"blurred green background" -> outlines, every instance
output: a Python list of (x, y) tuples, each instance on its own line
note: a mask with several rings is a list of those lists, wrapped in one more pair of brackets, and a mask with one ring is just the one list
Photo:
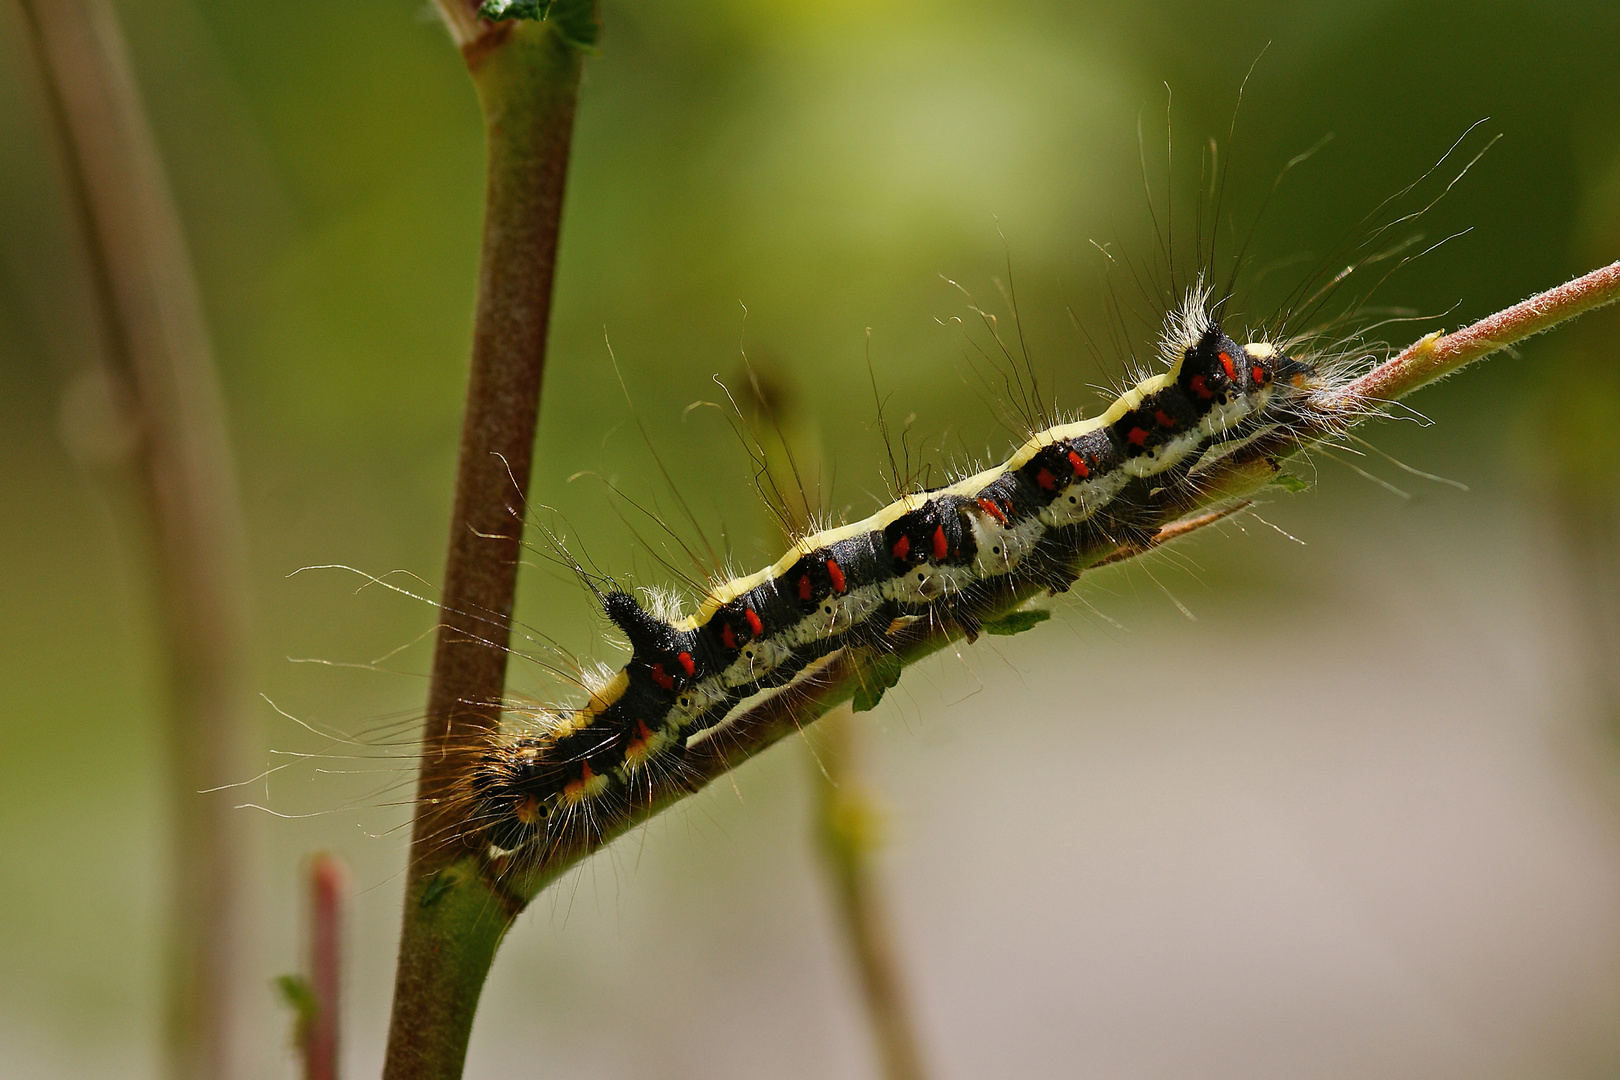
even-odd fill
[[(1376, 456), (1361, 464), (1415, 494), (1403, 501), (1324, 457), (1317, 491), (1262, 511), (1303, 547), (1254, 522), (1081, 590), (1059, 627), (932, 662), (868, 721), (897, 828), (889, 862), (924, 1027), (941, 1076), (1612, 1075), (1620, 1063), (1620, 796), (1612, 786), (1613, 628), (1618, 320), (1599, 316), (1425, 393), (1414, 402), (1435, 425), (1386, 424), (1364, 434), (1405, 463), (1467, 483), (1467, 494), (1410, 477)], [(1334, 136), (1285, 180), (1255, 231), (1254, 321), (1376, 205), (1424, 173), (1475, 120), (1502, 139), (1432, 212), (1391, 236), (1464, 234), (1395, 274), (1380, 299), (1435, 318), (1389, 336), (1460, 324), (1620, 255), (1620, 16), (1613, 3), (923, 3), (918, 0), (604, 0), (602, 52), (587, 63), (571, 172), (533, 496), (595, 565), (641, 584), (667, 583), (649, 527), (607, 493), (603, 477), (643, 504), (674, 505), (609, 364), (610, 339), (638, 418), (708, 535), (750, 570), (777, 546), (723, 413), (685, 408), (741, 373), (740, 349), (787, 384), (827, 449), (829, 504), (864, 515), (884, 490), (868, 370), (937, 470), (1002, 453), (1017, 440), (966, 359), (955, 280), (993, 311), (1010, 266), (1035, 368), (1063, 406), (1092, 408), (1125, 371), (1102, 320), (1110, 282), (1095, 242), (1143, 262), (1155, 252), (1137, 131), (1160, 199), (1167, 97), (1183, 225), (1205, 140), (1220, 139), (1233, 230), (1248, 227), (1289, 158)], [(440, 573), (469, 334), (481, 206), (481, 123), (462, 63), (426, 5), (398, 0), (118, 0), (187, 229), (223, 371), (250, 533), (256, 632), (252, 688), (301, 721), (370, 735), (357, 753), (255, 703), (260, 753), (316, 754), (242, 796), (289, 817), (258, 817), (256, 968), (243, 993), (260, 1032), (255, 1077), (294, 1074), (269, 977), (299, 965), (298, 865), (319, 846), (348, 857), (357, 878), (347, 1055), (357, 1077), (379, 1061), (404, 856), (411, 722), (424, 696), (432, 610), (309, 564)], [(29, 1077), (154, 1075), (165, 842), (149, 572), (123, 479), (69, 454), (61, 401), (91, 358), (84, 274), (14, 9), (0, 21), (0, 765), (0, 1074)], [(475, 1036), (469, 1075), (870, 1076), (870, 1054), (808, 852), (803, 751), (783, 748), (617, 847), (537, 902), (499, 959)], [(519, 618), (582, 656), (615, 661), (587, 593), (538, 558), (522, 585)], [(512, 690), (542, 699), (562, 692), (536, 666), (517, 665)], [(291, 657), (361, 664), (408, 645), (373, 671), (288, 663)]]

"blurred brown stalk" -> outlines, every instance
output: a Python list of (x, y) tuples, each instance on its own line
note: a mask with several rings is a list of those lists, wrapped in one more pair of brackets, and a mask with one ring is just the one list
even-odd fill
[(339, 1072), (342, 948), (344, 906), (348, 890), (348, 874), (342, 861), (332, 854), (322, 853), (313, 858), (309, 871), (311, 915), (309, 977), (314, 1009), (303, 1047), (306, 1080), (337, 1080)]
[[(849, 949), (848, 957), (860, 985), (862, 1002), (886, 1080), (925, 1080), (924, 1056), (907, 993), (907, 984), (882, 877), (873, 858), (881, 843), (882, 813), (874, 794), (863, 778), (861, 734), (850, 706), (840, 705), (821, 718), (812, 755), (816, 837), (831, 896)], [(761, 488), (766, 504), (775, 506), (784, 542), (790, 544), (813, 531), (813, 521), (822, 511), (819, 480), (826, 472), (820, 440), (798, 406), (798, 388), (775, 373), (762, 373), (751, 362), (746, 373), (757, 412), (752, 421)]]
[(926, 1080), (922, 1049), (912, 1014), (886, 893), (872, 857), (881, 842), (881, 812), (860, 774), (861, 743), (853, 711), (846, 705), (831, 710), (819, 721), (816, 754), (818, 767), (818, 829), (824, 864), (849, 944), (851, 958), (861, 984), (863, 1000), (886, 1080)]
[(223, 1078), (232, 1072), (234, 981), (245, 933), (238, 880), (244, 848), (229, 797), (215, 789), (240, 778), (243, 758), (242, 670), (247, 632), (243, 538), (221, 391), (182, 229), (113, 12), (105, 0), (19, 0), (28, 39), (38, 62), (48, 118), (60, 145), (67, 200), (82, 238), (100, 344), (100, 375), (139, 435), (131, 460), (153, 563), (169, 711), (169, 786), (175, 839), (170, 881), (167, 1075), (179, 1078)]

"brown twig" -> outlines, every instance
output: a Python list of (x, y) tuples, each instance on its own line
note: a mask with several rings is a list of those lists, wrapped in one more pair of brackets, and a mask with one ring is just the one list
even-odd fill
[(38, 59), (48, 112), (61, 149), (69, 201), (85, 245), (104, 364), (122, 399), (132, 404), (138, 429), (137, 472), (157, 560), (157, 585), (170, 707), (170, 784), (177, 827), (171, 886), (168, 1076), (214, 1080), (231, 1074), (234, 976), (248, 936), (240, 918), (239, 865), (246, 855), (242, 824), (220, 787), (240, 778), (244, 761), (241, 675), (247, 633), (243, 538), (221, 392), (183, 233), (112, 10), (103, 0), (19, 0), (28, 37)]
[[(473, 885), (461, 889), (453, 864), (466, 853), (456, 838), (464, 832), (445, 797), (467, 768), (469, 748), (499, 723), (526, 496), (545, 357), (561, 209), (581, 64), (580, 48), (553, 23), (475, 24), (476, 34), (466, 36), (467, 12), (458, 0), (443, 0), (441, 7), (466, 59), (483, 110), (489, 158), (484, 232), (471, 362), (442, 596), (444, 617), (437, 636), (424, 732), (399, 960), (384, 1075), (389, 1080), (459, 1077), (478, 995), (495, 949), (516, 909)], [(588, 2), (572, 16), (592, 20)]]
[[(1620, 262), (1522, 302), (1450, 335), (1430, 335), (1333, 395), (1323, 395), (1324, 424), (1278, 432), (1249, 445), (1202, 476), (1197, 489), (1163, 488), (1150, 510), (1158, 530), (1143, 542), (1100, 542), (1077, 554), (1069, 570), (1074, 578), (1090, 568), (1134, 558), (1224, 519), (1277, 477), (1280, 459), (1331, 435), (1340, 426), (1378, 412), (1384, 405), (1469, 363), (1594, 308), (1620, 299)], [(681, 775), (634, 794), (616, 818), (596, 821), (591, 835), (569, 835), (548, 847), (540, 859), (516, 866), (497, 860), (481, 868), (467, 868), (526, 900), (594, 850), (855, 696), (873, 677), (875, 657), (848, 648), (832, 655), (820, 668), (783, 691), (743, 711), (688, 748)], [(924, 621), (891, 638), (892, 653), (875, 664), (892, 670), (908, 665), (964, 636), (960, 627)], [(1001, 610), (1012, 610), (1045, 589), (1026, 583), (1008, 592)]]
[[(538, 859), (525, 854), (520, 861), (470, 859), (462, 864), (461, 873), (480, 876), (491, 889), (525, 902), (583, 858), (660, 811), (699, 790), (787, 736), (794, 735), (833, 708), (863, 694), (875, 700), (884, 670), (895, 672), (967, 636), (956, 624), (922, 619), (890, 636), (881, 659), (861, 650), (843, 649), (773, 696), (731, 718), (688, 746), (679, 771), (651, 786), (628, 791), (625, 806), (615, 817), (599, 819), (591, 831), (574, 830), (554, 840)], [(1072, 578), (1095, 566), (1146, 553), (1226, 518), (1231, 507), (1274, 480), (1279, 470), (1273, 458), (1280, 446), (1255, 444), (1250, 457), (1228, 463), (1219, 475), (1207, 476), (1197, 494), (1185, 493), (1163, 502), (1159, 512), (1166, 524), (1143, 541), (1127, 543), (1101, 539), (1075, 555), (1070, 571)], [(1004, 613), (1049, 590), (1042, 583), (1024, 582), (1008, 589), (999, 605)], [(1202, 513), (1209, 504), (1219, 504), (1221, 511)]]

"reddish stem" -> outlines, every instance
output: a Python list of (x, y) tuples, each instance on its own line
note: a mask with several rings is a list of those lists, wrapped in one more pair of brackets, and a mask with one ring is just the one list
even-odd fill
[(304, 1048), (306, 1080), (338, 1080), (339, 1058), (341, 1015), (341, 967), (344, 906), (348, 890), (348, 875), (343, 862), (334, 855), (323, 853), (314, 858), (309, 870), (311, 914), (310, 965), (310, 988), (315, 1007)]
[(1430, 335), (1409, 346), (1398, 356), (1344, 387), (1332, 399), (1344, 405), (1367, 406), (1399, 398), (1493, 352), (1544, 331), (1583, 312), (1620, 300), (1620, 260), (1491, 315), (1455, 333)]

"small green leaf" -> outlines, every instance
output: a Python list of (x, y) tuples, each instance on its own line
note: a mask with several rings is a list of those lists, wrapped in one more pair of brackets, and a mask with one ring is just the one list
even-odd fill
[(877, 705), (888, 688), (896, 685), (904, 669), (905, 664), (893, 655), (877, 659), (870, 667), (862, 667), (859, 672), (861, 683), (854, 694), (851, 707), (854, 713), (869, 711)]
[(1286, 473), (1280, 473), (1271, 481), (1274, 485), (1292, 493), (1299, 493), (1309, 489), (1311, 483), (1300, 477)]
[(303, 976), (294, 974), (285, 974), (275, 978), (272, 983), (284, 1002), (294, 1013), (293, 1041), (295, 1046), (303, 1046), (313, 1028), (319, 1007), (311, 986)]
[(1010, 636), (1022, 633), (1051, 618), (1051, 612), (1042, 608), (1041, 609), (1016, 610), (1005, 615), (998, 619), (983, 624), (983, 631), (987, 634), (1001, 636)]
[(594, 50), (600, 33), (600, 25), (597, 18), (595, 0), (549, 0), (550, 13), (546, 17), (562, 40), (579, 49), (587, 51)]
[(594, 50), (601, 28), (596, 16), (595, 0), (483, 0), (477, 12), (480, 17), (492, 21), (516, 20), (547, 21), (561, 39), (576, 48), (587, 51)]
[(283, 974), (273, 980), (273, 984), (281, 996), (285, 1004), (301, 1015), (312, 1015), (317, 1007), (313, 991), (304, 977), (296, 974)]
[(519, 19), (539, 21), (545, 19), (552, 0), (484, 0), (478, 10), (478, 16), (491, 21)]
[(433, 906), (449, 891), (458, 883), (457, 875), (446, 872), (442, 872), (435, 875), (426, 882), (418, 902), (420, 908), (425, 909)]

